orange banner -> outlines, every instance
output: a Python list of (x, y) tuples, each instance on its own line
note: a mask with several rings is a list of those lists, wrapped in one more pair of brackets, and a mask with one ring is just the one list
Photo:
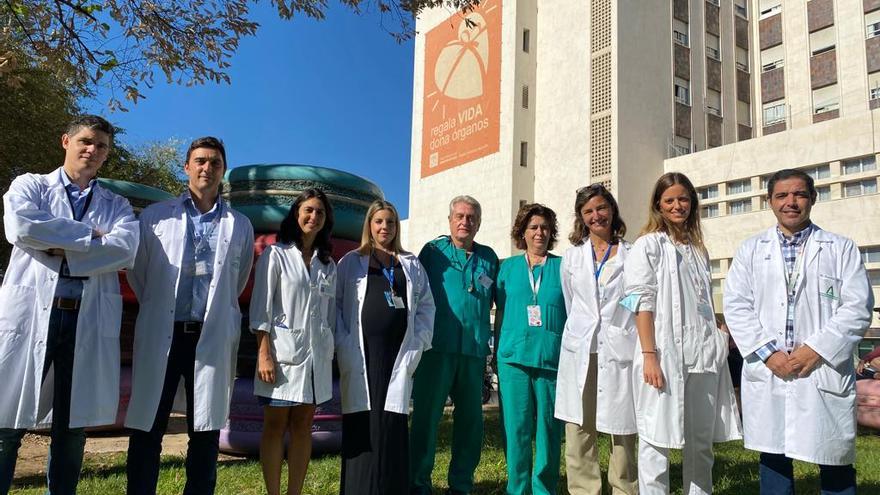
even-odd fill
[(499, 151), (501, 40), (501, 0), (485, 0), (475, 10), (467, 13), (458, 13), (426, 33), (422, 136), (421, 176), (426, 177)]

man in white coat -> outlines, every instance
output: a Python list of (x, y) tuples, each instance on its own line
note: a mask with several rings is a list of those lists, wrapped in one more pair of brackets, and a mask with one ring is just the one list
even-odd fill
[(129, 494), (155, 494), (157, 483), (162, 440), (179, 383), (184, 382), (189, 440), (187, 453), (185, 494), (209, 494), (214, 492), (220, 431), (227, 419), (235, 369), (235, 362), (241, 329), (241, 316), (238, 299), (248, 280), (253, 259), (253, 229), (248, 219), (228, 206), (219, 196), (219, 188), (226, 169), (225, 149), (219, 138), (203, 137), (192, 142), (187, 152), (184, 170), (188, 178), (188, 190), (179, 197), (147, 207), (140, 216), (142, 242), (128, 280), (140, 303), (135, 332), (131, 398), (125, 425), (133, 429), (129, 443), (127, 469)]
[(138, 225), (128, 200), (101, 187), (94, 178), (109, 155), (115, 128), (102, 117), (87, 115), (74, 120), (60, 140), (65, 152), (63, 165), (47, 175), (25, 174), (15, 178), (4, 196), (4, 223), (7, 240), (14, 245), (0, 292), (0, 405), (0, 493), (8, 493), (13, 478), (18, 448), (26, 429), (51, 424), (51, 442), (47, 477), (50, 494), (75, 494), (81, 467), (85, 442), (84, 427), (113, 424), (117, 412), (120, 369), (119, 335), (122, 307), (117, 271), (132, 265), (138, 242)]
[(789, 494), (794, 492), (792, 458), (819, 464), (822, 494), (855, 494), (854, 458), (856, 425), (853, 351), (870, 323), (873, 297), (857, 246), (852, 240), (823, 230), (810, 221), (810, 212), (817, 196), (813, 179), (802, 171), (787, 169), (775, 173), (768, 181), (768, 199), (779, 224), (743, 242), (729, 271), (724, 292), (724, 314), (732, 335), (745, 359), (741, 389), (745, 446), (760, 453), (760, 484), (762, 493)]

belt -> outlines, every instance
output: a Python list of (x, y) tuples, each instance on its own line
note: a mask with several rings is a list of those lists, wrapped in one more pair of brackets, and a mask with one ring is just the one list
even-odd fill
[(79, 311), (81, 304), (81, 300), (79, 299), (65, 298), (61, 297), (57, 297), (52, 299), (52, 308), (67, 311)]
[(174, 324), (174, 330), (183, 334), (197, 335), (200, 334), (203, 324), (202, 322), (188, 321), (176, 321)]

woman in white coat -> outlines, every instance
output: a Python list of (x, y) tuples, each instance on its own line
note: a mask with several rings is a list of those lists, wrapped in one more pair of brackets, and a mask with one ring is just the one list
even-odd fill
[(332, 208), (325, 194), (318, 189), (307, 189), (300, 193), (280, 227), (276, 244), (269, 246), (257, 261), (250, 310), (250, 329), (256, 334), (258, 355), (254, 392), (264, 409), (264, 421), (260, 447), (261, 465), (268, 495), (279, 495), (285, 433), (289, 433), (287, 494), (300, 494), (311, 454), (311, 429), (316, 406), (332, 398), (332, 361), (334, 346), (336, 265), (331, 256), (331, 234), (334, 222)]
[(574, 225), (570, 240), (574, 246), (566, 251), (562, 261), (561, 278), (568, 318), (563, 332), (556, 391), (555, 416), (565, 422), (565, 455), (569, 494), (573, 495), (602, 494), (602, 485), (597, 446), (597, 430), (611, 435), (612, 450), (608, 470), (608, 481), (615, 493), (638, 494), (636, 459), (636, 424), (632, 389), (632, 365), (636, 336), (633, 314), (619, 305), (623, 292), (623, 268), (630, 245), (622, 239), (627, 230), (613, 195), (600, 183), (577, 190)]
[(626, 297), (622, 303), (635, 312), (638, 337), (633, 373), (637, 425), (640, 438), (638, 464), (640, 494), (644, 495), (669, 493), (669, 448), (683, 449), (683, 494), (707, 494), (712, 492), (713, 443), (741, 438), (738, 413), (726, 361), (728, 337), (716, 327), (707, 254), (702, 241), (697, 194), (690, 180), (681, 173), (671, 172), (659, 177), (652, 194), (648, 222), (634, 244), (625, 266)]
[(377, 200), (368, 207), (360, 247), (344, 256), (338, 267), (336, 352), (341, 377), (343, 420), (341, 495), (393, 495), (409, 493), (407, 417), (412, 386), (412, 376), (423, 352), (431, 347), (433, 332), (434, 304), (426, 273), (415, 255), (402, 250), (399, 238), (399, 217), (392, 203)]

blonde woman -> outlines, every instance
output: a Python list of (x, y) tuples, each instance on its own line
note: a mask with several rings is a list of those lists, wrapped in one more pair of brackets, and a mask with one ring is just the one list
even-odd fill
[(565, 456), (568, 488), (570, 495), (592, 495), (602, 493), (602, 484), (597, 445), (597, 431), (611, 435), (612, 450), (608, 468), (608, 482), (614, 493), (632, 495), (638, 492), (636, 461), (636, 422), (633, 402), (632, 365), (636, 334), (632, 313), (619, 305), (624, 292), (624, 263), (632, 246), (622, 239), (627, 230), (613, 195), (600, 183), (578, 189), (576, 194), (574, 227), (570, 239), (573, 246), (564, 253), (561, 270), (562, 286), (568, 316), (563, 333), (556, 392), (555, 416), (565, 422)]
[(361, 247), (345, 255), (338, 265), (336, 350), (341, 382), (343, 418), (342, 462), (340, 493), (346, 495), (392, 495), (409, 493), (407, 417), (412, 386), (412, 376), (423, 352), (431, 347), (435, 307), (426, 274), (416, 255), (402, 250), (399, 238), (399, 217), (392, 203), (377, 200), (368, 209), (362, 233)]
[(625, 266), (625, 305), (635, 313), (638, 338), (633, 374), (636, 416), (639, 436), (638, 472), (640, 493), (646, 495), (669, 493), (669, 448), (683, 449), (682, 473), (684, 494), (707, 494), (712, 492), (713, 443), (741, 438), (738, 413), (726, 361), (727, 353), (727, 336), (716, 327), (709, 266), (700, 226), (697, 194), (690, 180), (684, 174), (673, 172), (659, 177), (652, 194), (648, 221), (627, 259)]

